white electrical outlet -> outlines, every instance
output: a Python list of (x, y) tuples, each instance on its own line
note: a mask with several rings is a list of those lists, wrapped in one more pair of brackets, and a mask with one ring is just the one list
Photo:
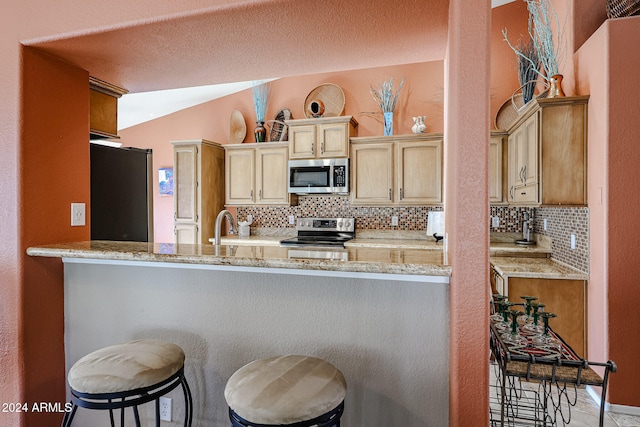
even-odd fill
[(171, 416), (172, 414), (172, 399), (170, 398), (164, 397), (160, 397), (160, 420), (164, 421), (168, 421), (171, 422), (172, 420)]
[(295, 224), (295, 217), (294, 215), (290, 215), (288, 218), (289, 224), (291, 224), (291, 225)]
[(390, 225), (394, 226), (398, 226), (398, 217), (396, 216), (392, 216), (392, 222), (391, 220), (392, 224)]
[(71, 203), (71, 226), (86, 226), (85, 207), (85, 203)]
[(571, 249), (574, 250), (576, 249), (576, 238), (575, 234), (571, 234), (570, 236), (571, 244)]
[(493, 216), (492, 219), (492, 227), (495, 228), (499, 227), (500, 225), (500, 218), (497, 216)]
[(543, 220), (543, 230), (546, 231), (547, 231), (548, 223), (546, 218), (544, 219)]

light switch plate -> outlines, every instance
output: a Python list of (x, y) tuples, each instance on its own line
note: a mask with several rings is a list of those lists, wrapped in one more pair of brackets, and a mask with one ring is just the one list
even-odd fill
[(497, 216), (493, 216), (492, 219), (492, 227), (495, 228), (499, 227), (500, 225), (500, 218)]
[(71, 203), (71, 226), (85, 226), (86, 224), (85, 203)]
[(398, 216), (392, 216), (392, 222), (391, 220), (392, 224), (390, 225), (394, 226), (398, 226)]

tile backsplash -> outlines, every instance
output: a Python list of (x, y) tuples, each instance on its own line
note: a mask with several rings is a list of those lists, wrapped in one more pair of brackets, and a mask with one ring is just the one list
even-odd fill
[[(500, 218), (500, 227), (490, 227), (491, 232), (513, 232), (522, 233), (523, 212), (529, 212), (533, 225), (532, 231), (537, 234), (548, 236), (552, 241), (552, 257), (584, 272), (589, 272), (589, 211), (587, 207), (553, 207), (521, 208), (501, 206), (490, 206), (490, 217), (496, 216)], [(571, 234), (576, 235), (576, 249), (571, 249)], [(547, 230), (544, 229), (544, 219), (547, 219)]]
[[(441, 211), (443, 207), (433, 206), (386, 207), (371, 207), (351, 206), (349, 196), (325, 195), (317, 196), (299, 196), (297, 206), (242, 206), (237, 208), (237, 218), (244, 221), (249, 213), (254, 217), (252, 227), (280, 229), (294, 229), (295, 225), (289, 224), (289, 217), (355, 217), (357, 230), (383, 230), (426, 231), (428, 211)], [(542, 207), (538, 208), (522, 207), (490, 206), (490, 217), (499, 217), (499, 227), (490, 227), (490, 232), (507, 233), (522, 233), (523, 214), (528, 212), (533, 222), (533, 233), (549, 236), (552, 240), (553, 258), (585, 272), (589, 272), (589, 212), (587, 207)], [(576, 235), (576, 249), (571, 249), (571, 233)], [(391, 225), (393, 216), (398, 216), (398, 227)], [(544, 230), (544, 219), (547, 219), (547, 230)]]
[[(441, 207), (428, 206), (404, 207), (371, 207), (351, 206), (349, 196), (321, 195), (319, 196), (298, 196), (298, 206), (243, 206), (237, 208), (237, 216), (239, 220), (244, 220), (249, 213), (253, 216), (253, 227), (277, 228), (295, 228), (295, 224), (290, 226), (288, 218), (292, 215), (297, 218), (312, 217), (352, 217), (356, 219), (356, 230), (396, 230), (419, 231), (426, 230), (427, 217), (430, 210), (441, 211)], [(398, 226), (391, 226), (393, 216), (398, 216)]]

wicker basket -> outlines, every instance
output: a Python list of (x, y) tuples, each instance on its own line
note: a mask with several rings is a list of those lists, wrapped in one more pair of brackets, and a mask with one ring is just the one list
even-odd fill
[(606, 6), (607, 14), (609, 18), (613, 18), (626, 17), (640, 14), (640, 0), (607, 0)]

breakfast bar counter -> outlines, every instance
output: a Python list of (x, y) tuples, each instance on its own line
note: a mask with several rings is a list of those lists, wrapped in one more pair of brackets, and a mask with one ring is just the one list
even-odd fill
[(233, 268), (260, 269), (265, 273), (274, 268), (277, 273), (315, 272), (319, 274), (334, 273), (342, 273), (347, 276), (360, 273), (408, 276), (434, 276), (442, 278), (446, 284), (452, 268), (445, 264), (442, 250), (399, 249), (368, 247), (348, 247), (344, 249), (320, 249), (327, 254), (327, 258), (313, 258), (306, 255), (304, 250), (277, 246), (260, 241), (238, 243), (242, 239), (237, 239), (234, 244), (204, 245), (129, 242), (91, 241), (49, 245), (29, 248), (26, 253), (31, 256), (58, 257), (65, 259), (90, 259), (95, 261), (116, 262), (122, 263), (133, 262), (184, 264), (199, 266), (212, 266)]

